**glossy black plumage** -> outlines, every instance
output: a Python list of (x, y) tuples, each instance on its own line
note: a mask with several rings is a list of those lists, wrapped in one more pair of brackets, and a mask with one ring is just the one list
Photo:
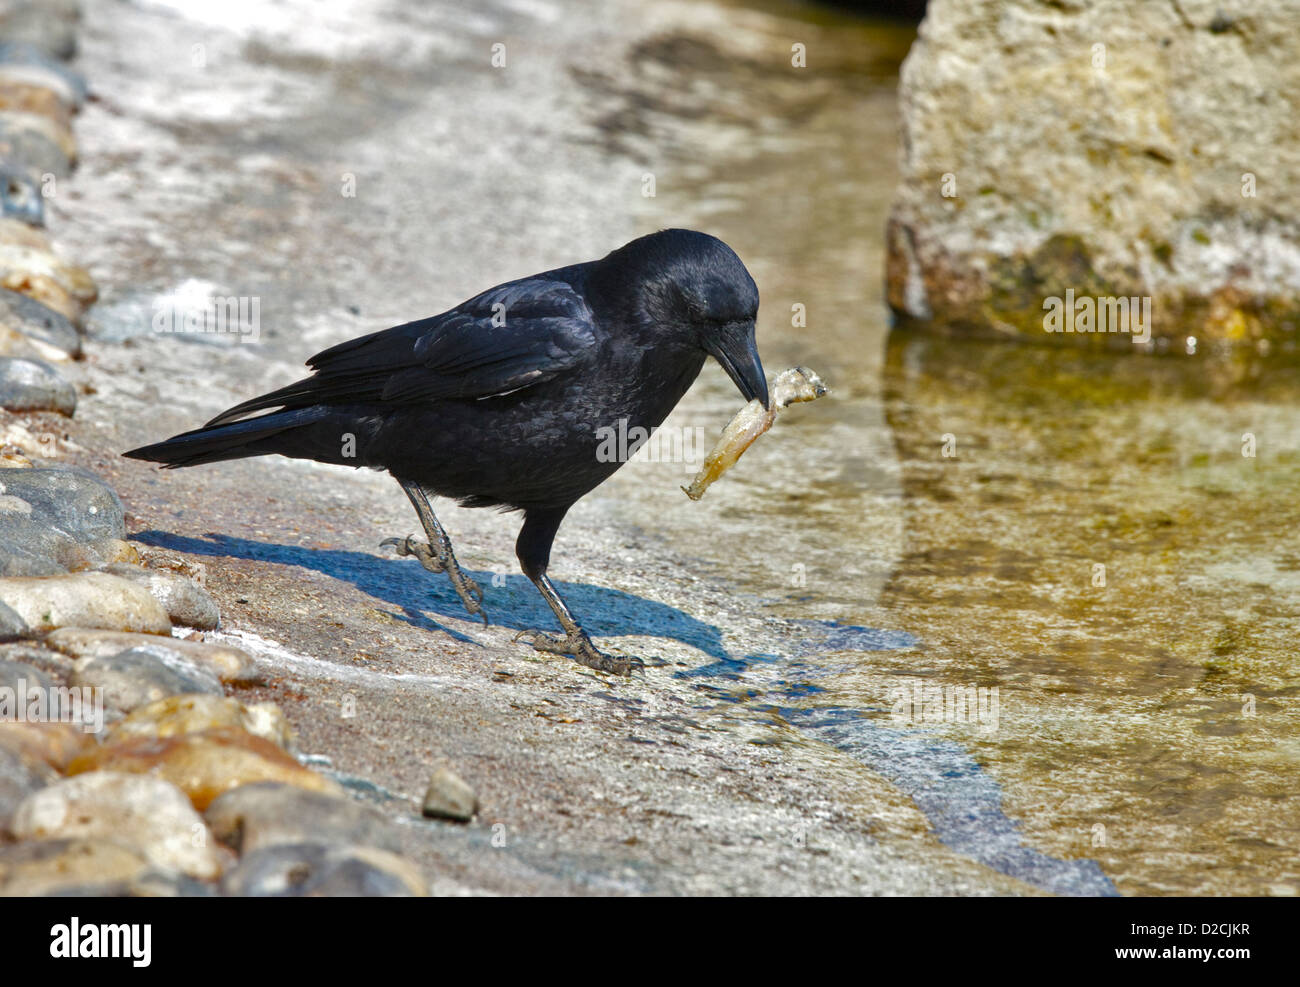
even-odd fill
[[(538, 585), (567, 631), (566, 652), (601, 668), (596, 653), (545, 579), (551, 544), (565, 511), (622, 465), (597, 457), (602, 428), (656, 428), (695, 380), (708, 354), (718, 359), (746, 398), (769, 399), (753, 336), (759, 293), (739, 258), (723, 242), (699, 232), (666, 230), (631, 242), (598, 261), (565, 267), (494, 287), (441, 314), (341, 343), (309, 359), (312, 376), (231, 408), (201, 428), (125, 454), (175, 467), (274, 453), (324, 462), (384, 468), (402, 482), (431, 534), (426, 566), (461, 579), (449, 542), (418, 493), (450, 497), (467, 506), (499, 506), (526, 512), (517, 548), (522, 568)], [(420, 544), (398, 547), (420, 555)]]

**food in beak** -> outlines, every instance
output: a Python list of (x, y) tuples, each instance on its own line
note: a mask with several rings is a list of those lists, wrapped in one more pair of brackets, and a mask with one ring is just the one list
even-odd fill
[(754, 399), (738, 412), (728, 424), (689, 487), (681, 488), (693, 500), (698, 501), (710, 485), (737, 461), (750, 445), (762, 434), (772, 427), (779, 411), (791, 404), (812, 401), (826, 394), (828, 389), (818, 374), (804, 367), (795, 367), (781, 372), (771, 386), (771, 408), (766, 410), (760, 400)]

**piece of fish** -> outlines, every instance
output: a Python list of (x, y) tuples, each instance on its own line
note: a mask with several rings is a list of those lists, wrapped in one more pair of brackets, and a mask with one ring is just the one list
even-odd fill
[(681, 487), (692, 500), (699, 500), (710, 485), (737, 461), (749, 446), (773, 425), (778, 412), (791, 404), (812, 401), (826, 394), (828, 389), (818, 374), (804, 367), (795, 367), (779, 373), (771, 385), (772, 409), (768, 410), (756, 399), (751, 401), (735, 415), (725, 428), (689, 487)]

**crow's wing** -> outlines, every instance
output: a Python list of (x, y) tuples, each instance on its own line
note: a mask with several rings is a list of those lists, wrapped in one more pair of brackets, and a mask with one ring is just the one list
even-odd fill
[(440, 315), (353, 339), (320, 352), (308, 361), (315, 375), (231, 408), (207, 424), (220, 425), (265, 408), (296, 408), (310, 405), (376, 402), (406, 403), (458, 399), (483, 399), (499, 396), (554, 378), (578, 366), (596, 341), (592, 312), (570, 284), (545, 278), (530, 278), (497, 286)]

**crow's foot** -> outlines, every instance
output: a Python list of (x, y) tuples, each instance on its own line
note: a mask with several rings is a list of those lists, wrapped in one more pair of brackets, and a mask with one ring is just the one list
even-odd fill
[(482, 605), (483, 591), (474, 580), (462, 572), (454, 556), (449, 551), (445, 557), (440, 557), (431, 545), (417, 540), (412, 534), (404, 538), (390, 538), (382, 541), (380, 547), (393, 546), (399, 556), (412, 556), (418, 559), (426, 570), (435, 573), (447, 573), (451, 582), (467, 611), (472, 615), (481, 616), (486, 626), (489, 619)]
[(634, 656), (616, 657), (607, 655), (597, 649), (586, 634), (580, 631), (565, 636), (549, 634), (527, 628), (515, 635), (514, 641), (525, 639), (535, 650), (571, 656), (582, 665), (597, 670), (627, 676), (635, 670), (645, 668), (642, 660)]
[(417, 541), (414, 535), (409, 535), (404, 538), (389, 538), (380, 543), (380, 547), (394, 546), (399, 556), (415, 556), (428, 571), (436, 573), (446, 572), (446, 567), (442, 560), (437, 557), (430, 545), (424, 542)]

